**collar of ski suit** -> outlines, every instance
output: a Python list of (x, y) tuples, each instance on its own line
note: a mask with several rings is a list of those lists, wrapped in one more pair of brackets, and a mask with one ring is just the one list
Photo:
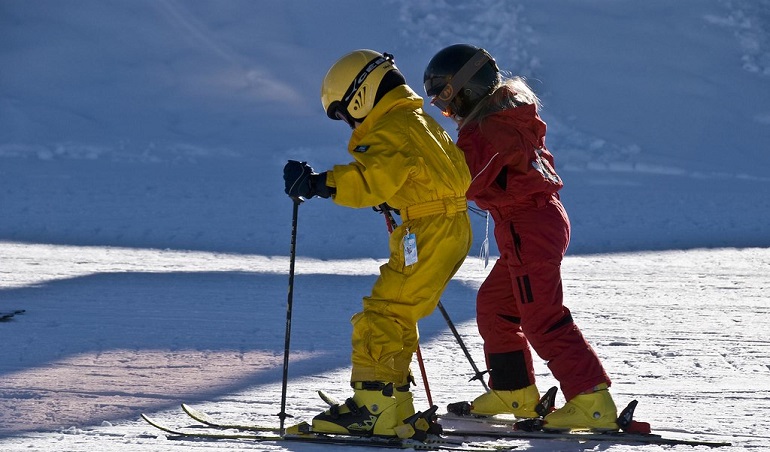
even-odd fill
[(396, 87), (382, 97), (365, 119), (353, 132), (350, 142), (351, 149), (360, 141), (379, 120), (383, 116), (387, 113), (396, 108), (405, 107), (414, 110), (422, 108), (423, 104), (423, 99), (407, 85), (404, 84)]

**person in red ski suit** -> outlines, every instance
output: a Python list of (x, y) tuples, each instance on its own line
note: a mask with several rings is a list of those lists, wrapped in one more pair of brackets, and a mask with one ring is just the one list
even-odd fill
[(611, 382), (595, 352), (587, 342), (564, 303), (560, 267), (570, 239), (570, 221), (558, 194), (564, 183), (554, 169), (554, 157), (545, 146), (546, 124), (538, 115), (539, 99), (521, 77), (502, 78), (494, 59), (484, 50), (465, 43), (444, 48), (434, 56), (425, 71), (424, 79), (426, 92), (443, 113), (458, 123), (458, 145), (464, 153), (473, 179), (466, 197), (491, 214), (500, 255), (477, 294), (477, 322), (490, 375), (490, 391), (476, 398), (469, 407), (471, 413), (482, 415), (511, 413), (519, 417), (536, 417), (535, 407), (539, 400), (530, 347), (544, 360), (559, 383), (567, 403), (546, 417), (546, 427), (552, 429), (617, 430), (617, 409), (608, 391)]

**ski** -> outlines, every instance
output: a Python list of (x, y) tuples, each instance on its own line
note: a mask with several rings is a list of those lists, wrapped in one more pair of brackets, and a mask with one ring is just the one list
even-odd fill
[[(579, 431), (564, 432), (543, 430), (539, 419), (522, 420), (503, 416), (479, 417), (449, 413), (439, 417), (448, 424), (458, 426), (451, 428), (444, 427), (443, 435), (449, 437), (470, 438), (474, 437), (485, 438), (490, 441), (501, 439), (516, 440), (536, 439), (570, 441), (588, 441), (609, 442), (619, 444), (644, 444), (706, 446), (715, 447), (730, 446), (729, 442), (712, 441), (664, 437), (658, 434), (620, 431), (621, 432), (601, 432)], [(230, 429), (242, 431), (279, 433), (279, 429), (248, 424), (223, 422), (217, 421), (211, 416), (186, 404), (182, 404), (182, 409), (193, 419), (209, 427), (220, 429)], [(633, 401), (619, 416), (623, 419), (622, 423), (625, 427), (633, 423), (633, 412), (637, 404)], [(543, 399), (554, 399), (554, 393), (550, 391)], [(544, 400), (544, 405), (549, 406), (548, 400)], [(467, 428), (459, 428), (465, 423)], [(483, 425), (489, 428), (479, 428)]]
[[(251, 431), (281, 433), (279, 428), (258, 426), (253, 424), (238, 422), (226, 422), (218, 421), (208, 414), (185, 403), (182, 403), (182, 410), (193, 419), (209, 427), (221, 429), (233, 429), (245, 431)], [(433, 406), (429, 411), (416, 413), (408, 419), (403, 422), (410, 425), (414, 428), (422, 419), (434, 418), (437, 407)], [(309, 433), (320, 433), (312, 431), (312, 426), (306, 422), (302, 422), (285, 430), (285, 432), (290, 433), (304, 434)], [(416, 432), (423, 429), (416, 429), (412, 433), (411, 439), (422, 440), (432, 439), (434, 441), (439, 438), (438, 431), (432, 433), (428, 431)], [(324, 395), (319, 391), (325, 401), (330, 404), (334, 403), (333, 399)], [(450, 440), (444, 440), (446, 443)]]
[[(473, 424), (470, 429), (454, 428), (444, 428), (444, 435), (467, 437), (482, 437), (500, 439), (542, 439), (576, 441), (595, 441), (604, 443), (625, 444), (687, 445), (716, 447), (731, 446), (730, 442), (711, 441), (681, 438), (669, 438), (652, 433), (648, 423), (635, 421), (633, 417), (638, 402), (634, 399), (619, 415), (617, 421), (620, 431), (607, 432), (589, 431), (564, 431), (548, 430), (543, 418), (553, 409), (557, 388), (553, 386), (541, 399), (535, 410), (541, 416), (537, 418), (520, 420), (511, 417), (503, 416), (477, 417), (470, 414), (470, 404), (463, 402), (449, 404), (449, 413), (440, 418), (450, 424), (456, 422)], [(486, 424), (488, 429), (479, 429), (479, 424)]]
[(546, 431), (520, 431), (516, 430), (510, 431), (501, 430), (455, 429), (444, 429), (444, 435), (457, 436), (467, 438), (481, 437), (486, 438), (520, 440), (534, 439), (543, 440), (574, 441), (582, 442), (593, 441), (601, 443), (623, 444), (681, 445), (719, 447), (731, 446), (730, 442), (713, 441), (679, 438), (664, 437), (657, 434), (642, 434), (622, 432), (601, 432), (579, 431), (564, 432)]
[(244, 431), (271, 432), (276, 434), (280, 433), (280, 429), (277, 427), (267, 427), (241, 423), (234, 423), (217, 421), (210, 415), (192, 407), (185, 403), (181, 403), (182, 410), (193, 419), (209, 427), (220, 429), (232, 429)]
[(505, 415), (483, 416), (477, 416), (471, 415), (465, 416), (457, 415), (453, 413), (446, 413), (437, 415), (439, 422), (446, 422), (450, 424), (453, 424), (458, 422), (464, 424), (484, 426), (488, 428), (507, 428), (512, 429), (521, 419)]
[(213, 432), (193, 431), (184, 430), (170, 427), (158, 421), (143, 413), (141, 415), (142, 419), (152, 426), (162, 431), (170, 434), (174, 436), (192, 438), (207, 439), (244, 439), (260, 441), (279, 441), (284, 438), (276, 434), (264, 434), (237, 432), (230, 433), (230, 432), (217, 431)]
[(20, 310), (0, 311), (0, 321), (6, 321), (10, 319), (19, 314), (22, 314), (27, 311), (23, 309), (18, 309)]
[[(170, 439), (207, 440), (245, 440), (261, 442), (273, 442), (288, 441), (341, 446), (350, 446), (399, 449), (469, 452), (496, 452), (515, 449), (517, 446), (495, 446), (473, 445), (462, 442), (453, 443), (440, 439), (424, 442), (408, 439), (384, 437), (366, 437), (339, 435), (328, 435), (317, 433), (303, 433), (278, 435), (270, 429), (251, 426), (242, 426), (253, 431), (248, 432), (234, 428), (232, 432), (226, 431), (229, 424), (220, 424), (216, 423), (203, 425), (217, 429), (212, 431), (205, 431), (175, 428), (170, 427), (156, 420), (145, 414), (141, 414), (142, 418), (150, 425), (168, 434)], [(254, 431), (257, 427), (260, 431)]]

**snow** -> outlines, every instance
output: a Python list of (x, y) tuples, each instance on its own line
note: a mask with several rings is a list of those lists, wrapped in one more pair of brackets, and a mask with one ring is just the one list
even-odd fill
[[(526, 76), (544, 100), (549, 143), (567, 187), (561, 192), (573, 225), (573, 240), (563, 266), (566, 303), (613, 379), (612, 393), (620, 406), (639, 399), (637, 416), (663, 435), (733, 442), (725, 451), (770, 450), (770, 342), (767, 337), (770, 260), (770, 152), (770, 0), (511, 2), (501, 0), (353, 2), (346, 0), (276, 2), (147, 0), (77, 2), (0, 0), (0, 310), (27, 309), (0, 325), (0, 450), (19, 451), (329, 450), (319, 445), (234, 442), (173, 442), (138, 418), (142, 412), (177, 427), (190, 424), (178, 407), (182, 401), (222, 418), (277, 426), (280, 403), (292, 204), (284, 195), (280, 171), (287, 158), (307, 160), (319, 171), (345, 161), (349, 129), (324, 117), (318, 97), (321, 78), (337, 57), (357, 47), (389, 51), (418, 93), (424, 64), (443, 46), (466, 40), (489, 49), (503, 68)], [(341, 399), (348, 396), (350, 316), (358, 310), (386, 257), (387, 233), (381, 217), (368, 209), (351, 210), (315, 198), (300, 206), (287, 413), (306, 421), (324, 407), (314, 390), (322, 389)], [(435, 404), (474, 398), (482, 390), (439, 312), (421, 321), (421, 346)], [(474, 293), (489, 270), (475, 257), (484, 238), (484, 219), (474, 215), (474, 245), (468, 259), (441, 299), (478, 364), (483, 362), (474, 316)], [(511, 442), (523, 450), (700, 450), (689, 446), (614, 446), (536, 440)], [(556, 383), (540, 360), (535, 367), (541, 392)], [(419, 377), (417, 408), (428, 406)]]

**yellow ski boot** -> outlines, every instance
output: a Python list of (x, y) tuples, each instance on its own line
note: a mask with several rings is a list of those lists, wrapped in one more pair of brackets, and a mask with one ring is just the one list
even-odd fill
[(442, 431), (441, 425), (436, 422), (436, 405), (424, 412), (417, 412), (414, 407), (413, 398), (408, 382), (406, 385), (398, 387), (394, 393), (397, 404), (396, 410), (397, 416), (397, 425), (394, 430), (397, 436), (404, 439), (409, 438), (424, 441), (429, 434), (441, 435)]
[(618, 431), (617, 418), (617, 409), (606, 384), (599, 384), (593, 392), (580, 394), (570, 400), (562, 407), (545, 416), (544, 430), (577, 430), (606, 431)]
[(394, 429), (400, 422), (397, 418), (397, 402), (393, 394), (393, 385), (380, 382), (354, 382), (354, 395), (343, 404), (333, 406), (328, 410), (314, 417), (312, 424), (312, 431), (320, 433), (341, 434), (346, 434), (362, 436), (381, 436), (392, 437), (396, 436)]
[(402, 422), (406, 419), (409, 418), (415, 414), (415, 410), (413, 400), (413, 396), (408, 383), (395, 389), (394, 395), (396, 402), (396, 414), (398, 422)]
[(470, 414), (481, 416), (491, 416), (499, 414), (512, 414), (519, 418), (532, 418), (539, 417), (535, 410), (540, 398), (540, 394), (535, 384), (523, 388), (515, 390), (495, 390), (493, 389), (478, 397), (471, 403)]

